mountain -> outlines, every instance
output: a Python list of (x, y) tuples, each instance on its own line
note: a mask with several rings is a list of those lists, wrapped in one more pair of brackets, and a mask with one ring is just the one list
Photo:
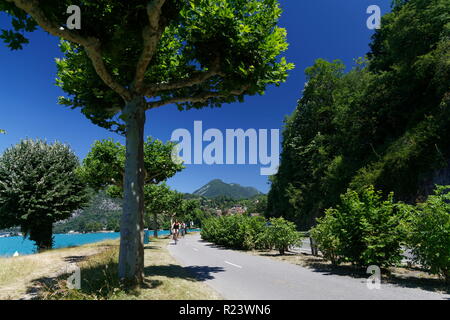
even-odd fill
[(252, 187), (244, 187), (238, 184), (232, 183), (230, 184), (226, 183), (219, 179), (216, 179), (211, 181), (197, 190), (192, 194), (196, 195), (201, 196), (208, 198), (215, 198), (221, 196), (228, 197), (236, 200), (241, 199), (247, 199), (263, 193)]
[(66, 233), (70, 231), (83, 232), (94, 232), (103, 230), (105, 228), (112, 231), (118, 231), (120, 218), (122, 213), (121, 204), (121, 200), (110, 198), (103, 190), (98, 193), (93, 195), (89, 204), (83, 209), (78, 210), (72, 214), (72, 217), (66, 220), (55, 223), (53, 229), (54, 233)]

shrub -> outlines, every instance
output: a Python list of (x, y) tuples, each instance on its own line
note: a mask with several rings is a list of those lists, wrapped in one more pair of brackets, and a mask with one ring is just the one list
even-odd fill
[(202, 239), (231, 248), (236, 249), (250, 250), (255, 249), (266, 249), (275, 247), (284, 250), (290, 245), (295, 243), (299, 236), (295, 231), (295, 225), (282, 219), (278, 219), (272, 220), (272, 227), (266, 227), (266, 222), (264, 218), (260, 217), (253, 217), (242, 215), (232, 215), (234, 216), (217, 217), (208, 219), (204, 221), (201, 233)]
[(289, 246), (299, 244), (301, 238), (300, 233), (296, 231), (296, 227), (295, 224), (282, 218), (271, 218), (270, 223), (263, 231), (260, 236), (259, 241), (264, 247), (275, 248), (282, 256), (288, 250)]
[(248, 250), (256, 248), (256, 240), (264, 225), (264, 221), (257, 217), (252, 217), (240, 215), (221, 217), (219, 220), (221, 224), (221, 232), (216, 235), (216, 243), (232, 248)]
[(215, 243), (217, 242), (218, 236), (218, 231), (219, 233), (221, 228), (220, 219), (222, 218), (209, 218), (204, 221), (203, 224), (201, 232), (201, 236), (203, 240), (209, 241)]
[(450, 192), (450, 186), (438, 186), (435, 191), (434, 195), (430, 195), (425, 203), (420, 204), (412, 211), (411, 222), (411, 233), (409, 239), (409, 243), (412, 248), (415, 259), (418, 262), (432, 273), (440, 275), (448, 284), (450, 281)]
[(402, 258), (401, 245), (405, 235), (402, 219), (405, 213), (393, 201), (393, 194), (391, 193), (386, 200), (382, 200), (381, 192), (375, 191), (373, 187), (364, 188), (360, 193), (350, 190), (341, 197), (341, 204), (335, 209), (328, 210), (324, 218), (318, 220), (318, 224), (314, 229), (315, 240), (319, 243), (319, 248), (327, 259), (335, 262), (346, 261), (363, 266), (371, 265), (386, 266), (400, 262)]
[(256, 216), (257, 217), (247, 217), (244, 219), (244, 223), (240, 225), (240, 231), (243, 236), (243, 242), (242, 249), (249, 250), (256, 249), (260, 249), (258, 241), (260, 234), (264, 231), (266, 222), (264, 218)]
[(337, 264), (340, 261), (338, 252), (340, 247), (340, 241), (337, 235), (338, 233), (338, 224), (335, 215), (334, 209), (328, 209), (323, 217), (317, 220), (318, 223), (316, 227), (311, 230), (310, 235), (316, 242), (317, 247), (322, 253), (325, 259), (332, 262), (333, 264)]

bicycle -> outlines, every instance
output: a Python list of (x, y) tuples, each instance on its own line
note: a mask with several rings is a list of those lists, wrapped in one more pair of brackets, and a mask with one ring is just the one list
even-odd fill
[(176, 246), (178, 239), (178, 233), (175, 229), (173, 232), (173, 239)]

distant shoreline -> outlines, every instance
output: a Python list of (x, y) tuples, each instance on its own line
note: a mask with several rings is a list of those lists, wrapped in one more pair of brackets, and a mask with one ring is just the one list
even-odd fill
[[(114, 231), (104, 230), (100, 230), (102, 231), (86, 232), (81, 232), (77, 231), (62, 233), (52, 233), (55, 235), (66, 235), (85, 234), (89, 234), (108, 233), (120, 233), (120, 231)], [(23, 234), (21, 233), (16, 234), (18, 233), (9, 234), (5, 233), (6, 234), (0, 234), (0, 238), (20, 237), (23, 237)], [(163, 231), (167, 231), (170, 229), (158, 229), (158, 232)], [(190, 228), (187, 230), (195, 230), (199, 228), (197, 228)], [(147, 231), (152, 232), (155, 230), (144, 230)]]
[(101, 233), (121, 233), (117, 231), (100, 230), (102, 231), (85, 232), (81, 232), (77, 231), (62, 233), (53, 233), (56, 234), (63, 234), (67, 235), (72, 234), (84, 234)]

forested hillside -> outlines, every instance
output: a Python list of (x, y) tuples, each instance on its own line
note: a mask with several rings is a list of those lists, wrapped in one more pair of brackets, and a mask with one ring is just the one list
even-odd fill
[(370, 184), (386, 193), (394, 191), (396, 200), (409, 202), (422, 201), (431, 191), (434, 184), (449, 184), (450, 132), (450, 0), (412, 0), (401, 1), (382, 19), (382, 28), (376, 32), (370, 45), (371, 50), (367, 59), (359, 59), (350, 71), (339, 61), (316, 60), (316, 64), (306, 70), (308, 81), (294, 113), (287, 119), (283, 137), (283, 150), (278, 174), (272, 177), (272, 187), (268, 199), (268, 216), (285, 216), (295, 222), (305, 230), (315, 223), (315, 218), (323, 214), (324, 209), (334, 206), (347, 188), (359, 189)]
[(193, 192), (193, 194), (209, 198), (224, 197), (228, 197), (235, 200), (242, 199), (246, 199), (254, 197), (261, 194), (258, 190), (252, 187), (245, 187), (235, 183), (226, 183), (219, 179), (215, 179)]
[(53, 228), (54, 233), (66, 233), (71, 231), (82, 232), (91, 232), (100, 231), (104, 229), (111, 231), (118, 231), (121, 213), (121, 199), (115, 199), (110, 197), (103, 191), (91, 196), (91, 201), (85, 208), (74, 213), (71, 218), (67, 219), (67, 220), (56, 223)]

